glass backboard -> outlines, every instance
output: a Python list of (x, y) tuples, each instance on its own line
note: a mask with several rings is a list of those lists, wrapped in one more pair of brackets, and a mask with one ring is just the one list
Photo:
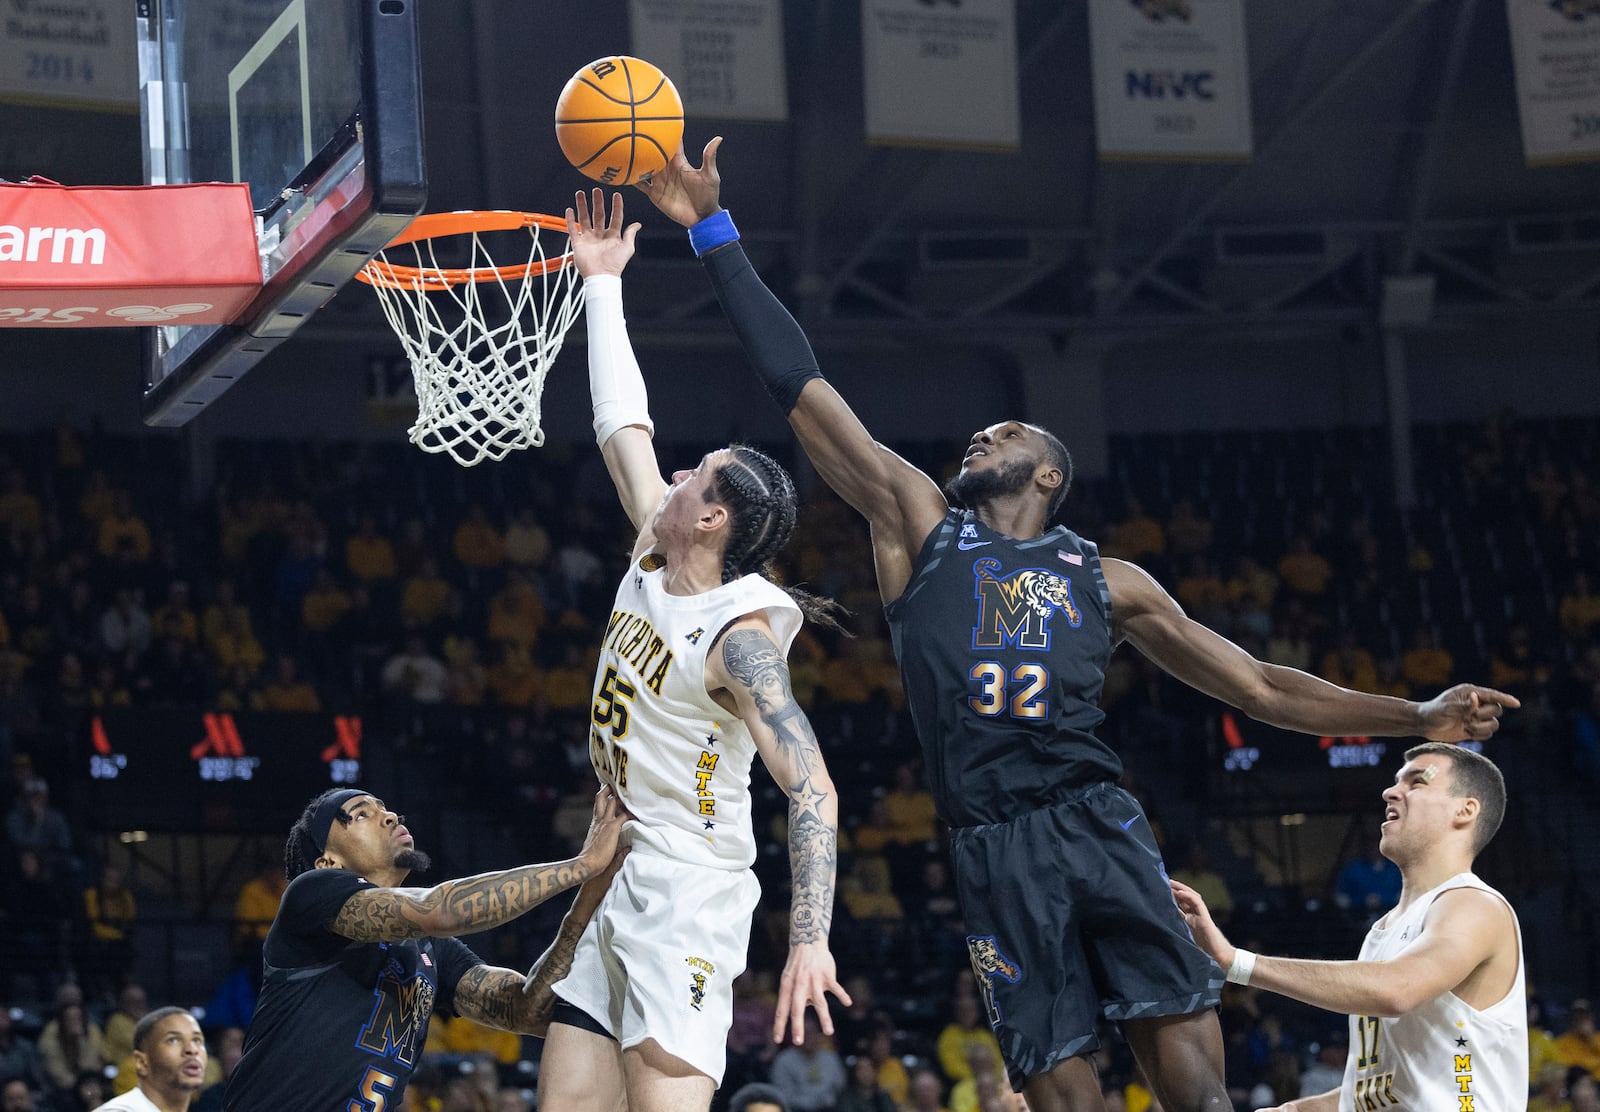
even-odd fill
[(149, 425), (181, 425), (206, 406), (313, 314), (422, 209), (426, 197), (416, 0), (136, 0), (146, 177), (150, 184), (247, 181), (256, 213), (264, 283), (261, 293), (233, 325), (152, 328), (147, 348), (144, 408)]

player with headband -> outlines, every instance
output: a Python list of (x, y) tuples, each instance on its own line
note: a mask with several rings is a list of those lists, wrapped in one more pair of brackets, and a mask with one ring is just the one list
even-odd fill
[[(411, 873), (427, 871), (431, 859), (416, 846), (400, 815), (367, 790), (331, 789), (312, 800), (288, 834), (285, 862), (289, 883), (264, 945), (264, 981), (240, 1062), (227, 1083), (222, 1106), (229, 1112), (274, 1112), (287, 1108), (398, 1108), (426, 1039), (429, 1017), (439, 1009), (501, 1029), (542, 1037), (555, 1001), (549, 987), (570, 965), (574, 947), (624, 855), (617, 842), (625, 812), (609, 788), (597, 793), (589, 834), (578, 857), (563, 862), (527, 866), (445, 882), (431, 888), (401, 887)], [(564, 890), (582, 884), (554, 942), (529, 975), (487, 965), (454, 935), (479, 932), (508, 923)]]

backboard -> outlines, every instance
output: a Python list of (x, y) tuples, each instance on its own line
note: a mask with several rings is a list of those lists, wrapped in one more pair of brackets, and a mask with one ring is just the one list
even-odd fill
[(319, 309), (421, 211), (426, 198), (417, 9), (420, 0), (136, 0), (146, 180), (152, 184), (222, 181), (248, 182), (257, 219), (264, 285), (260, 294), (232, 325), (152, 328), (147, 344), (143, 418), (150, 425), (179, 426), (197, 414)]

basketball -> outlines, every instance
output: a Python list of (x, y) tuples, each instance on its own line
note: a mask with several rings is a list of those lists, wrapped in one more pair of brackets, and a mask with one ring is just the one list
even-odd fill
[(683, 102), (673, 84), (659, 68), (638, 58), (617, 56), (599, 59), (581, 68), (566, 84), (556, 105), (555, 122), (558, 141), (565, 157), (583, 174), (606, 185), (630, 185), (665, 166), (680, 147), (683, 131)]

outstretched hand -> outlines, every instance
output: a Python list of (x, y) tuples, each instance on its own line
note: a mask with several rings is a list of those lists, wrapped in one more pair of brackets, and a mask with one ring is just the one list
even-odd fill
[(1497, 731), (1503, 708), (1520, 708), (1520, 701), (1511, 695), (1488, 688), (1469, 684), (1458, 684), (1422, 705), (1423, 735), (1430, 740), (1442, 742), (1479, 741), (1486, 739)]
[(597, 187), (593, 191), (592, 208), (583, 191), (576, 192), (574, 206), (566, 209), (567, 228), (574, 264), (584, 278), (600, 274), (620, 276), (634, 252), (636, 238), (641, 226), (637, 223), (624, 227), (624, 199), (620, 192), (614, 194), (610, 220), (606, 216), (603, 190)]
[(640, 180), (637, 185), (660, 211), (684, 227), (690, 227), (720, 210), (720, 178), (716, 163), (716, 153), (723, 139), (719, 136), (709, 141), (704, 149), (702, 167), (692, 167), (680, 148), (665, 167)]
[(1198, 892), (1178, 881), (1168, 879), (1177, 907), (1185, 920), (1195, 943), (1225, 970), (1232, 964), (1235, 950), (1213, 920), (1206, 905)]
[(823, 1033), (831, 1037), (834, 1030), (825, 995), (831, 993), (848, 1007), (852, 1002), (851, 997), (838, 982), (835, 961), (825, 942), (811, 942), (791, 946), (788, 959), (780, 979), (779, 995), (775, 1011), (773, 1033), (773, 1043), (782, 1043), (787, 1031), (796, 1047), (804, 1042), (804, 1013), (808, 1005), (815, 1009)]

